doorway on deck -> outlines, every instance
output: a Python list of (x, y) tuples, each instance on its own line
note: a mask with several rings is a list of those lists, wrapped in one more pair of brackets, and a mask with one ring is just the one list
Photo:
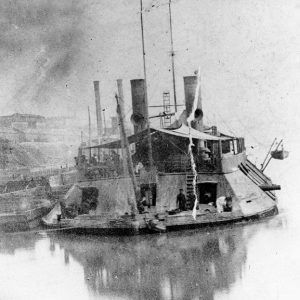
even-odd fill
[(90, 211), (93, 211), (95, 214), (96, 208), (97, 210), (98, 200), (99, 190), (95, 187), (83, 187), (82, 190), (82, 199), (81, 204), (79, 208), (79, 214), (89, 214)]
[(157, 187), (156, 183), (151, 183), (149, 184), (141, 184), (140, 187), (141, 193), (141, 197), (145, 199), (146, 205), (144, 206), (148, 206), (150, 209), (150, 206), (156, 206), (156, 201)]
[(217, 192), (217, 182), (203, 182), (197, 184), (197, 189), (199, 204), (206, 204), (213, 203), (215, 206), (216, 204)]

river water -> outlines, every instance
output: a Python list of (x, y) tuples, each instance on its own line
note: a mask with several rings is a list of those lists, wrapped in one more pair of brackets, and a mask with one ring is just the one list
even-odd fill
[(103, 237), (70, 235), (39, 231), (41, 232), (20, 233), (0, 235), (0, 299), (155, 299), (299, 299), (300, 267), (299, 241), (300, 225), (297, 182), (298, 171), (292, 157), (285, 162), (274, 162), (269, 171), (274, 178), (274, 183), (282, 184), (282, 191), (278, 193), (280, 212), (278, 216), (259, 222), (211, 229), (193, 230), (157, 235), (130, 237)]

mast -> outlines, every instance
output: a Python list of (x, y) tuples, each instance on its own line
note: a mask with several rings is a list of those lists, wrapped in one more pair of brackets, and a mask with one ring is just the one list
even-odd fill
[(172, 71), (173, 91), (174, 103), (175, 108), (175, 112), (177, 112), (177, 107), (176, 90), (175, 75), (175, 71), (174, 56), (175, 56), (173, 44), (173, 39), (172, 22), (171, 5), (171, 0), (169, 0), (168, 6), (169, 8), (169, 17), (170, 33), (171, 49), (171, 53)]
[(135, 200), (134, 202), (130, 201), (132, 206), (131, 209), (134, 216), (137, 212), (137, 205), (138, 193), (137, 184), (134, 172), (132, 160), (128, 142), (126, 135), (124, 121), (124, 119), (123, 104), (120, 105), (120, 101), (121, 102), (125, 101), (119, 96), (123, 94), (122, 85), (122, 81), (118, 81), (118, 88), (119, 92), (121, 92), (118, 96), (116, 93), (115, 97), (117, 102), (117, 112), (119, 117), (121, 133), (125, 148), (126, 152), (126, 155), (128, 170), (132, 183), (134, 192)]
[(152, 148), (151, 137), (150, 126), (148, 108), (148, 100), (147, 89), (146, 70), (145, 51), (144, 33), (143, 22), (143, 4), (142, 0), (140, 0), (140, 11), (141, 29), (142, 41), (143, 61), (144, 81), (145, 100), (146, 112), (147, 131), (148, 147), (148, 156), (150, 168), (151, 170), (153, 166), (153, 159)]

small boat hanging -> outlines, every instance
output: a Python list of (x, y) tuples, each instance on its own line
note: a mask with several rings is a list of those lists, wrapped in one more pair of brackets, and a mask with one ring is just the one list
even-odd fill
[(271, 154), (272, 158), (282, 160), (288, 157), (289, 153), (288, 151), (282, 149), (280, 150), (276, 150), (271, 152)]
[[(289, 153), (288, 151), (284, 150), (283, 144), (283, 140), (281, 139), (277, 146), (276, 145), (277, 138), (276, 137), (271, 145), (269, 150), (261, 166), (261, 171), (264, 172), (264, 171), (270, 162), (272, 158), (280, 160), (282, 160), (288, 157)], [(281, 150), (278, 150), (280, 145), (281, 145)], [(275, 148), (275, 150), (271, 151), (274, 146)]]

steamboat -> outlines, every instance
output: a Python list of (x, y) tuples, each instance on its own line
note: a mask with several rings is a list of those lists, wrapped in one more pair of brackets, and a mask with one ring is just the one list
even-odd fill
[[(49, 214), (43, 218), (43, 223), (48, 227), (86, 233), (105, 234), (135, 234), (167, 231), (225, 224), (260, 219), (278, 214), (276, 195), (274, 191), (280, 188), (247, 158), (244, 138), (225, 135), (215, 126), (205, 126), (203, 118), (200, 77), (200, 72), (196, 75), (183, 77), (185, 97), (183, 111), (179, 113), (177, 104), (174, 71), (174, 56), (172, 35), (171, 0), (169, 4), (171, 40), (171, 53), (174, 105), (170, 104), (164, 94), (164, 113), (158, 116), (165, 121), (162, 127), (151, 126), (148, 105), (143, 23), (143, 9), (141, 0), (141, 23), (144, 71), (144, 79), (131, 80), (132, 108), (133, 112), (131, 119), (134, 126), (134, 134), (129, 136), (125, 134), (124, 115), (124, 99), (121, 79), (117, 81), (118, 91), (116, 95), (118, 116), (120, 125), (120, 139), (106, 142), (102, 138), (103, 133), (99, 89), (99, 81), (94, 81), (99, 144), (79, 148), (77, 160), (78, 180), (65, 195), (63, 201), (58, 202)], [(171, 106), (175, 106), (175, 120), (170, 121), (174, 113), (171, 113)]]
[[(141, 104), (145, 103), (145, 80), (132, 80), (133, 119), (135, 119), (135, 134), (119, 140), (79, 149), (78, 164), (79, 179), (66, 194), (63, 202), (58, 203), (44, 220), (44, 224), (51, 227), (58, 227), (81, 232), (104, 233), (135, 233), (163, 231), (208, 226), (259, 219), (277, 214), (277, 200), (274, 191), (281, 187), (272, 183), (271, 179), (247, 159), (244, 138), (233, 137), (220, 133), (215, 126), (208, 128), (203, 125), (201, 102), (201, 97), (198, 98), (193, 120), (189, 127), (186, 119), (192, 112), (197, 86), (197, 76), (184, 77), (185, 86), (186, 108), (178, 119), (167, 128), (149, 127), (139, 120), (145, 114), (146, 106)], [(183, 190), (184, 206), (178, 203), (180, 189)], [(224, 200), (223, 204), (218, 205), (219, 199)]]

